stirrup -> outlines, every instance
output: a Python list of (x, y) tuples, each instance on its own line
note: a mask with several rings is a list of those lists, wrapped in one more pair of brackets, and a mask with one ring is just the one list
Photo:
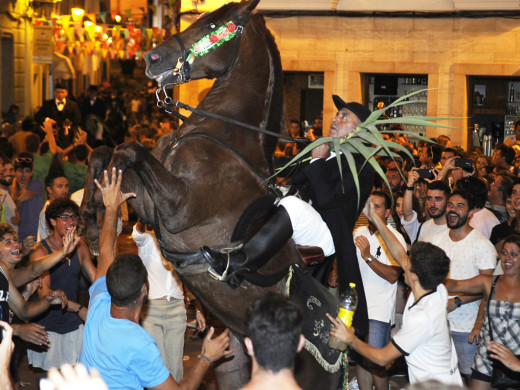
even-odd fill
[(215, 279), (219, 281), (226, 281), (228, 274), (228, 273), (230, 266), (231, 253), (237, 250), (239, 250), (243, 247), (243, 243), (241, 243), (233, 247), (225, 247), (218, 249), (218, 253), (219, 252), (223, 254), (227, 254), (227, 263), (226, 268), (222, 274), (220, 275), (214, 268), (210, 266), (208, 269), (208, 273)]

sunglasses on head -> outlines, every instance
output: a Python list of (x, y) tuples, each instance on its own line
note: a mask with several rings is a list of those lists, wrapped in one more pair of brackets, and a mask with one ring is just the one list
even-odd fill
[(15, 163), (32, 163), (33, 161), (33, 159), (32, 158), (24, 157), (17, 157), (19, 158), (15, 158)]

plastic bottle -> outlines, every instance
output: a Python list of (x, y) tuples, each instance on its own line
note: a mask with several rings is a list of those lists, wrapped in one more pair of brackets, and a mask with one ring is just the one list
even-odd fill
[[(358, 301), (358, 296), (355, 288), (356, 284), (351, 282), (345, 294), (340, 297), (340, 303), (338, 313), (337, 315), (349, 328), (352, 324), (352, 320), (357, 307)], [(343, 351), (346, 349), (347, 345), (346, 343), (342, 341), (331, 335), (329, 337), (328, 347)]]

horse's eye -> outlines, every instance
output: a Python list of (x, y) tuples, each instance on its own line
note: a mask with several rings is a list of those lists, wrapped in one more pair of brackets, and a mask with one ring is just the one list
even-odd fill
[(215, 29), (216, 25), (213, 23), (211, 23), (209, 27), (212, 29)]

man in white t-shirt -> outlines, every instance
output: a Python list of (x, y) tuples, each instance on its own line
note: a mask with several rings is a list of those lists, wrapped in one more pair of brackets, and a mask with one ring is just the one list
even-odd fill
[[(377, 229), (371, 221), (368, 226), (363, 226), (354, 231), (354, 239), (357, 249), (357, 256), (367, 302), (369, 325), (368, 344), (378, 348), (382, 348), (389, 343), (391, 327), (395, 320), (397, 280), (402, 270), (399, 265), (392, 257), (387, 247)], [(356, 373), (360, 390), (372, 390), (373, 384), (377, 390), (388, 390), (388, 376), (384, 367), (377, 366), (368, 361), (358, 364)], [(386, 221), (391, 211), (392, 202), (389, 194), (385, 192), (375, 191), (372, 195), (375, 212)], [(400, 242), (402, 246), (406, 249), (406, 242), (403, 236), (387, 223), (388, 228)]]
[[(490, 241), (481, 233), (470, 226), (469, 221), (475, 210), (474, 195), (464, 190), (455, 190), (448, 199), (446, 217), (449, 230), (438, 233), (432, 238), (431, 242), (443, 249), (451, 260), (449, 278), (458, 280), (471, 278), (480, 274), (487, 274), (491, 275), (496, 265), (497, 253)], [(459, 369), (465, 379), (469, 379), (471, 372), (471, 365), (475, 353), (483, 317), (483, 308), (479, 314), (479, 307), (481, 303), (480, 296), (461, 295), (449, 297), (448, 304), (449, 317), (451, 335), (455, 343), (459, 362)]]
[(45, 218), (45, 212), (48, 206), (53, 200), (60, 199), (67, 199), (69, 196), (69, 185), (67, 177), (60, 171), (55, 171), (49, 173), (45, 179), (45, 187), (48, 194), (48, 199), (45, 203), (40, 213), (39, 220), (37, 238), (38, 242), (50, 235), (50, 231)]
[(475, 205), (474, 211), (469, 223), (471, 227), (481, 232), (486, 238), (490, 239), (492, 228), (500, 223), (500, 222), (493, 212), (487, 209), (485, 206), (488, 196), (487, 186), (482, 179), (473, 176), (469, 176), (458, 181), (455, 188), (465, 190), (471, 193), (474, 199)]
[(436, 233), (447, 229), (446, 224), (445, 212), (446, 208), (446, 201), (451, 192), (447, 182), (436, 180), (429, 183), (427, 188), (426, 206), (425, 204), (426, 211), (431, 218), (422, 224), (418, 221), (418, 217), (412, 206), (413, 202), (413, 198), (414, 186), (419, 179), (419, 175), (416, 169), (412, 169), (409, 173), (404, 195), (403, 200), (403, 215), (401, 222), (407, 233), (412, 243), (416, 241), (430, 241), (431, 237)]
[(377, 348), (365, 343), (355, 336), (355, 331), (353, 327), (348, 328), (339, 318), (334, 319), (328, 315), (334, 326), (331, 330), (331, 334), (343, 341), (362, 355), (377, 364), (382, 366), (404, 354), (408, 367), (409, 380), (412, 384), (429, 380), (436, 380), (447, 385), (461, 385), (462, 381), (457, 365), (456, 351), (449, 333), (446, 308), (447, 300), (447, 292), (442, 283), (449, 271), (450, 261), (443, 250), (427, 242), (418, 242), (412, 245), (409, 257), (400, 242), (388, 228), (385, 220), (376, 213), (372, 199), (368, 200), (365, 214), (374, 224), (383, 238), (392, 256), (400, 265), (404, 271), (405, 282), (412, 288), (404, 311), (402, 327), (385, 347)]

